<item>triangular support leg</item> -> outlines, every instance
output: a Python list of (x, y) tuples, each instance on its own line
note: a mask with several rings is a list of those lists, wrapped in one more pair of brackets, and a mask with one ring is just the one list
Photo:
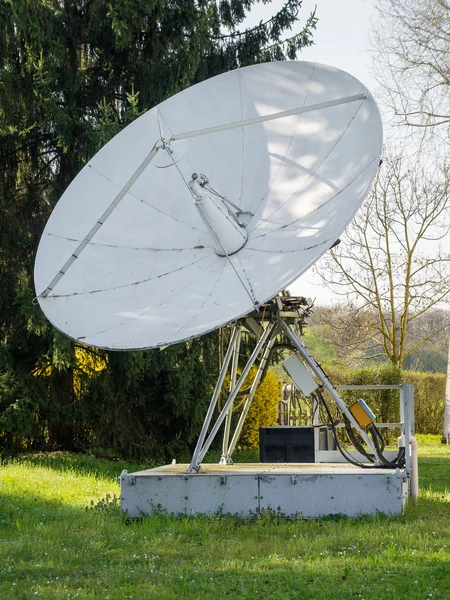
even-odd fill
[(206, 433), (211, 422), (212, 416), (216, 407), (227, 369), (236, 343), (237, 335), (237, 326), (235, 326), (216, 388), (213, 395), (203, 427), (192, 458), (191, 463), (187, 471), (189, 473), (201, 471), (201, 463), (210, 446), (227, 415), (249, 372), (263, 348), (271, 338), (276, 327), (276, 323), (269, 323), (269, 324), (258, 341), (255, 348), (220, 413), (207, 438)]
[[(253, 324), (251, 330), (259, 337), (254, 350), (237, 381), (237, 372), (241, 333), (241, 324), (235, 324), (232, 329), (230, 341), (219, 376), (191, 462), (187, 470), (188, 474), (201, 472), (201, 463), (224, 421), (225, 421), (221, 464), (233, 464), (231, 457), (241, 433), (244, 422), (270, 357), (272, 349), (279, 334), (284, 334), (301, 357), (304, 364), (313, 376), (330, 395), (341, 411), (347, 418), (352, 426), (359, 434), (375, 456), (377, 455), (373, 442), (355, 419), (347, 406), (320, 366), (309, 353), (296, 331), (296, 325), (300, 319), (300, 314), (284, 310), (281, 298), (276, 299), (276, 310), (272, 313), (266, 328)], [(231, 420), (234, 402), (241, 389), (246, 378), (261, 353), (262, 355), (257, 371), (230, 443), (229, 441)], [(208, 433), (230, 363), (231, 367), (229, 396), (208, 435)]]
[(244, 422), (246, 418), (265, 369), (270, 357), (271, 351), (278, 335), (279, 331), (277, 327), (272, 336), (268, 341), (263, 352), (262, 358), (259, 364), (257, 372), (253, 381), (248, 395), (244, 405), (238, 422), (235, 429), (231, 442), (228, 447), (228, 438), (224, 438), (224, 448), (221, 460), (221, 464), (232, 464), (233, 462), (231, 456), (235, 448), (243, 427)]

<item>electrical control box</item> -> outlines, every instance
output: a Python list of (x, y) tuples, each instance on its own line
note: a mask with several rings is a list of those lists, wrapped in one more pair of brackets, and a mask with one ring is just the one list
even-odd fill
[(290, 376), (294, 383), (306, 397), (309, 395), (319, 387), (317, 383), (299, 358), (294, 353), (282, 363), (284, 368)]
[(370, 424), (375, 422), (376, 418), (374, 414), (365, 402), (361, 399), (352, 404), (349, 409), (355, 419), (362, 428), (366, 429)]

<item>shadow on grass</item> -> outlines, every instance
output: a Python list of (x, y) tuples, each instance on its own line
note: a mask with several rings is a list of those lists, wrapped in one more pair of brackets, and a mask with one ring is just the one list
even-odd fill
[[(139, 464), (119, 459), (99, 458), (90, 454), (65, 451), (55, 451), (51, 452), (43, 452), (25, 453), (11, 459), (2, 460), (3, 465), (14, 463), (18, 464), (25, 463), (61, 472), (83, 475), (92, 475), (98, 478), (102, 478), (116, 480), (124, 469), (130, 473), (160, 466), (161, 463), (152, 462), (145, 464)], [(236, 452), (235, 462), (241, 463), (252, 462), (259, 462), (259, 455), (256, 450)], [(219, 463), (221, 453), (217, 451), (208, 454), (205, 458), (205, 463)], [(189, 464), (191, 460), (191, 455), (181, 456), (178, 462)]]
[(115, 480), (125, 468), (130, 472), (141, 470), (150, 467), (120, 460), (100, 459), (88, 454), (78, 453), (63, 451), (49, 452), (26, 453), (12, 459), (3, 461), (3, 465), (14, 464), (30, 464), (34, 466), (54, 470), (59, 472), (93, 476), (98, 478), (111, 479)]
[[(50, 600), (81, 592), (81, 597), (105, 600), (107, 586), (115, 586), (111, 598), (181, 598), (222, 598), (290, 600), (305, 599), (335, 600), (351, 598), (386, 600), (422, 600), (426, 598), (447, 598), (450, 556), (439, 550), (431, 526), (447, 545), (450, 518), (450, 502), (421, 499), (405, 517), (394, 518), (382, 516), (354, 519), (339, 517), (309, 521), (282, 520), (271, 514), (253, 520), (205, 517), (179, 517), (175, 519), (162, 515), (144, 519), (128, 527), (116, 503), (99, 500), (89, 509), (72, 506), (61, 501), (18, 490), (0, 495), (0, 535), (3, 543), (4, 557), (2, 600), (33, 597), (34, 592), (44, 588), (44, 597)], [(74, 471), (78, 463), (70, 462), (58, 471)], [(413, 543), (418, 554), (411, 552), (411, 534), (421, 533)], [(66, 587), (56, 589), (56, 576)], [(442, 531), (435, 529), (436, 520), (441, 524)], [(401, 530), (408, 525), (412, 528), (403, 534)]]
[[(27, 453), (9, 461), (4, 461), (3, 466), (10, 464), (30, 464), (34, 466), (53, 470), (60, 473), (69, 473), (73, 475), (85, 475), (107, 480), (116, 481), (122, 470), (126, 469), (130, 473), (152, 467), (156, 465), (141, 465), (124, 461), (100, 459), (88, 454), (59, 451), (46, 453)], [(419, 486), (423, 493), (429, 491), (440, 496), (440, 498), (422, 499), (418, 502), (420, 507), (423, 500), (431, 510), (438, 510), (443, 509), (447, 511), (450, 507), (449, 497), (450, 485), (450, 460), (445, 457), (419, 457)], [(253, 462), (257, 457), (254, 451), (236, 453), (236, 462)], [(220, 454), (211, 453), (210, 458), (211, 462), (217, 462)], [(407, 515), (417, 514), (416, 510), (408, 510)], [(340, 519), (338, 516), (331, 519)]]
[[(91, 507), (87, 501), (86, 507), (77, 507), (60, 500), (49, 499), (42, 496), (38, 493), (16, 494), (2, 493), (0, 500), (0, 530), (12, 528), (12, 531), (16, 531), (19, 536), (30, 526), (37, 527), (56, 521), (59, 522), (72, 522), (78, 524), (88, 515), (92, 516), (95, 512), (95, 506), (99, 503), (97, 502)], [(119, 517), (121, 514), (117, 506), (115, 510), (115, 516)], [(106, 514), (106, 510), (102, 512)]]

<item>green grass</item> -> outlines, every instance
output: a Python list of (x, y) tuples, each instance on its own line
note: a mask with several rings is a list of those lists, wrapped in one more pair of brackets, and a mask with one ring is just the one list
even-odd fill
[(439, 445), (437, 436), (419, 439), (421, 499), (409, 505), (404, 516), (395, 519), (382, 516), (352, 520), (343, 518), (308, 521), (288, 521), (271, 514), (250, 520), (230, 518), (171, 518), (161, 515), (128, 524), (121, 514), (114, 495), (119, 493), (117, 477), (123, 469), (136, 470), (138, 466), (66, 453), (28, 455), (0, 465), (0, 600), (37, 598), (52, 599), (194, 599), (250, 598), (259, 599), (326, 599), (405, 600), (450, 599), (450, 447)]

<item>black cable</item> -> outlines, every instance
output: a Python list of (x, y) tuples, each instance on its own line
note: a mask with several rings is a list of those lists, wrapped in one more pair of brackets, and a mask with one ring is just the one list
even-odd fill
[(400, 448), (398, 453), (393, 462), (386, 459), (382, 453), (379, 443), (380, 433), (374, 424), (371, 424), (368, 428), (373, 440), (378, 459), (381, 463), (383, 467), (388, 468), (401, 468), (405, 466), (405, 448)]
[(373, 426), (373, 430), (381, 443), (381, 452), (384, 452), (385, 446), (385, 441), (381, 433), (374, 423)]
[[(374, 442), (376, 453), (376, 457), (367, 454), (364, 449), (363, 455), (367, 456), (372, 461), (376, 458), (380, 462), (382, 467), (387, 468), (400, 468), (404, 467), (405, 452), (405, 448), (400, 448), (396, 458), (392, 462), (387, 460), (382, 453), (382, 447), (384, 451), (384, 440), (380, 432), (376, 426), (372, 423), (368, 428)], [(345, 450), (341, 446), (339, 442), (335, 425), (328, 406), (320, 389), (316, 391), (328, 415), (336, 444), (343, 457), (350, 463), (362, 468), (379, 468), (379, 465), (367, 465), (355, 459)], [(349, 435), (351, 442), (357, 441), (355, 447), (359, 450), (360, 444), (350, 426), (351, 435)], [(350, 431), (346, 428), (347, 435)], [(344, 420), (346, 419), (344, 414)]]
[(361, 468), (367, 468), (365, 469), (375, 468), (374, 465), (367, 465), (358, 461), (351, 456), (347, 451), (342, 448), (338, 438), (336, 429), (335, 424), (328, 406), (320, 389), (320, 388), (316, 392), (325, 409), (330, 421), (330, 425), (336, 442), (336, 446), (344, 458), (346, 460), (352, 464)]
[(344, 414), (344, 422), (345, 420), (347, 434), (357, 450), (372, 462), (376, 460), (380, 462), (382, 467), (389, 468), (401, 468), (404, 464), (404, 449), (400, 449), (394, 461), (390, 461), (384, 457), (383, 453), (385, 448), (385, 441), (381, 433), (374, 423), (367, 428), (373, 440), (376, 452), (376, 456), (368, 453), (366, 451), (354, 433), (349, 421)]
[[(370, 433), (374, 443), (376, 456), (374, 456), (366, 451), (355, 434), (347, 417), (343, 414), (347, 434), (357, 450), (360, 453), (371, 461), (378, 460), (384, 468), (400, 468), (404, 467), (405, 450), (402, 447), (393, 461), (390, 461), (385, 458), (383, 454), (385, 447), (385, 441), (381, 433), (374, 423), (367, 428)], [(335, 435), (336, 443), (340, 449), (338, 444), (337, 435)], [(328, 415), (329, 413), (328, 408), (324, 402), (327, 409)], [(355, 464), (355, 461), (351, 460), (349, 461)], [(321, 393), (323, 403), (324, 401), (323, 396)], [(361, 467), (364, 463), (359, 463)], [(376, 464), (373, 468), (378, 468)], [(363, 466), (367, 468), (367, 465)]]
[(356, 434), (355, 433), (347, 416), (343, 415), (346, 432), (351, 442), (355, 447), (358, 452), (367, 458), (370, 462), (374, 462), (376, 458), (373, 454), (367, 451)]
[[(404, 467), (405, 452), (405, 448), (400, 448), (398, 453), (393, 462), (385, 458), (383, 454), (385, 447), (385, 442), (381, 433), (374, 423), (367, 428), (371, 435), (375, 446), (376, 456), (368, 453), (362, 445), (355, 434), (347, 417), (343, 415), (345, 425), (347, 434), (357, 450), (369, 460), (373, 463), (375, 459), (380, 462), (382, 467), (389, 468), (400, 468)], [(353, 459), (353, 457), (350, 459), (343, 453), (337, 438), (337, 434), (335, 430), (334, 423), (332, 423), (333, 431), (337, 446), (345, 458), (351, 463), (364, 468), (380, 468), (376, 465), (369, 466)], [(320, 394), (322, 401), (329, 416), (331, 416), (329, 409), (321, 393)]]

